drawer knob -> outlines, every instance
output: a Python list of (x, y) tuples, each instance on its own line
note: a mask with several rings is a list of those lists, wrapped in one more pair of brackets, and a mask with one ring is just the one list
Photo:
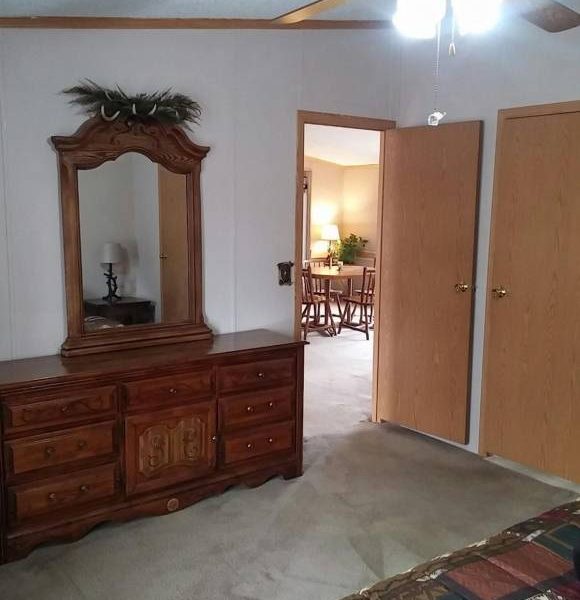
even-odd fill
[(250, 413), (254, 412), (254, 407), (252, 406), (247, 406), (246, 410), (247, 410), (248, 413)]
[(274, 440), (272, 440), (274, 439), (270, 437), (269, 439), (268, 437), (268, 443), (271, 444), (272, 444)]
[(48, 496), (48, 500), (52, 502), (56, 501), (57, 498), (56, 493), (49, 493)]
[(61, 412), (63, 413), (67, 413), (69, 410), (70, 406), (67, 404), (66, 404), (61, 407)]
[(257, 376), (259, 379), (263, 379), (265, 377), (265, 373), (261, 371), (257, 373)]
[(211, 438), (211, 442), (214, 443), (217, 441), (217, 436), (215, 435), (214, 434)]
[(77, 444), (77, 448), (80, 450), (85, 449), (87, 445), (87, 442), (84, 440), (79, 440)]
[(251, 450), (254, 446), (253, 443), (248, 443), (247, 445), (247, 449)]
[(85, 484), (83, 484), (79, 487), (79, 491), (82, 493), (87, 493), (89, 490), (89, 486)]
[(176, 389), (172, 387), (172, 388), (169, 389), (169, 393), (173, 394), (173, 395), (177, 393), (177, 389)]
[(269, 408), (273, 408), (274, 407), (274, 403), (273, 402), (269, 402), (268, 405)]
[(44, 452), (46, 457), (48, 458), (52, 456), (55, 452), (55, 448), (50, 446), (49, 446), (47, 447), (46, 447)]

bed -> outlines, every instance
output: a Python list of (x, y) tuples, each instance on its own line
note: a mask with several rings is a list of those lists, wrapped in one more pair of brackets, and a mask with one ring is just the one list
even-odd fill
[(342, 600), (540, 600), (580, 600), (580, 578), (574, 567), (574, 555), (577, 559), (580, 546), (580, 499), (574, 502), (561, 506), (509, 528), (490, 538), (455, 552), (435, 558), (406, 572), (382, 581)]

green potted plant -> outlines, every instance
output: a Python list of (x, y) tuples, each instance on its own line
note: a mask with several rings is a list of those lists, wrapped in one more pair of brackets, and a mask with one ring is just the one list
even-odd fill
[(338, 250), (338, 260), (342, 261), (345, 264), (352, 264), (354, 263), (358, 253), (365, 247), (368, 242), (369, 241), (352, 233), (348, 237), (341, 239)]

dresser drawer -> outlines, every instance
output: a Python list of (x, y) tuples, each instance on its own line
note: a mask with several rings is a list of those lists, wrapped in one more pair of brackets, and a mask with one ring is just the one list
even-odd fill
[(80, 421), (113, 413), (116, 409), (116, 389), (114, 385), (104, 387), (73, 391), (67, 391), (60, 394), (36, 394), (8, 396), (5, 402), (6, 431), (21, 429), (31, 429), (75, 421)]
[(182, 374), (142, 380), (125, 384), (129, 407), (160, 405), (175, 402), (191, 400), (197, 398), (205, 398), (212, 394), (212, 370), (205, 370)]
[(291, 418), (293, 411), (294, 388), (289, 387), (247, 393), (238, 395), (222, 397), (219, 401), (219, 415), (220, 427), (223, 431), (257, 425), (274, 421), (282, 421)]
[(291, 381), (294, 375), (295, 361), (291, 356), (290, 358), (270, 359), (228, 366), (221, 367), (218, 372), (218, 385), (220, 391), (229, 391), (269, 384)]
[(264, 427), (249, 433), (239, 434), (233, 434), (226, 437), (224, 444), (224, 464), (226, 465), (278, 452), (288, 451), (294, 448), (294, 438), (295, 424), (292, 422), (288, 422)]
[(106, 423), (85, 427), (70, 429), (57, 434), (11, 441), (6, 443), (6, 457), (7, 473), (14, 476), (33, 471), (40, 470), (84, 460), (110, 455), (115, 452), (115, 422), (111, 421)]
[(49, 513), (57, 515), (60, 511), (73, 510), (77, 507), (113, 497), (116, 493), (116, 465), (106, 465), (104, 466), (38, 482), (8, 488), (11, 518), (14, 523), (19, 523), (35, 517)]

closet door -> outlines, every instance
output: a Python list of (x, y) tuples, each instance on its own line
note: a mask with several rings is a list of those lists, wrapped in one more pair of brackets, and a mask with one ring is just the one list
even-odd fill
[(500, 111), (496, 162), (492, 236), (488, 287), (481, 452), (497, 455), (580, 482), (580, 102)]
[(161, 318), (162, 322), (178, 322), (187, 320), (189, 316), (189, 294), (190, 280), (183, 275), (189, 273), (188, 224), (186, 179), (184, 175), (172, 172), (159, 165), (158, 176), (159, 196), (160, 260), (161, 302), (162, 307)]
[(394, 129), (386, 133), (380, 269), (379, 335), (376, 345), (376, 418), (465, 444), (468, 437), (468, 407), (470, 372), (470, 344), (472, 321), (475, 229), (478, 195), (481, 122), (467, 122), (428, 127)]

